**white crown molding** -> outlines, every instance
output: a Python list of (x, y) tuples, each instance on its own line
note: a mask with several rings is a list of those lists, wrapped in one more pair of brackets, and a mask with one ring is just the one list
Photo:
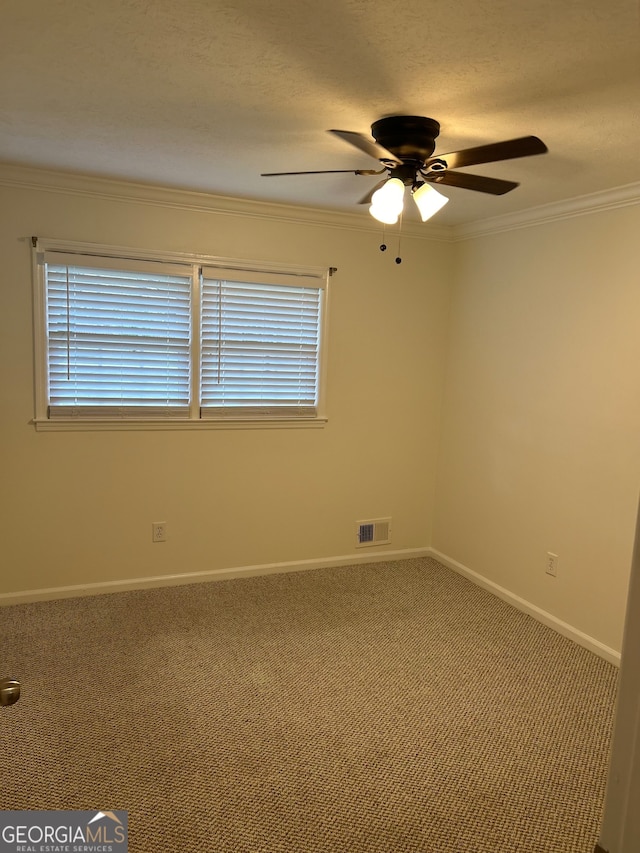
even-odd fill
[(497, 233), (540, 225), (584, 215), (640, 204), (640, 182), (626, 185), (532, 208), (518, 212), (453, 227), (454, 242), (458, 242)]
[[(0, 186), (21, 188), (60, 193), (222, 215), (274, 220), (280, 222), (312, 225), (371, 233), (379, 232), (379, 226), (363, 214), (221, 196), (209, 193), (168, 187), (0, 162)], [(457, 242), (507, 231), (525, 228), (618, 208), (640, 204), (640, 182), (626, 185), (483, 220), (455, 226), (447, 226), (407, 221), (403, 222), (403, 237), (422, 239), (439, 242)]]
[[(378, 233), (381, 226), (363, 214), (345, 212), (214, 195), (209, 193), (134, 182), (38, 168), (0, 162), (0, 186), (20, 188), (82, 196), (222, 215), (274, 220), (287, 223), (304, 223), (318, 226)], [(426, 224), (404, 220), (402, 236), (444, 242), (453, 242), (453, 227)]]

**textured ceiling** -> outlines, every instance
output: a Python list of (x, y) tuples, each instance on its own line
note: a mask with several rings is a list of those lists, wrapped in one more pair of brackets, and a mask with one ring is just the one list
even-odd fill
[(640, 37), (638, 2), (589, 0), (461, 0), (454, 4), (413, 0), (105, 0), (2, 0), (0, 39), (0, 157), (2, 161), (161, 184), (238, 197), (368, 213), (355, 203), (378, 179), (351, 175), (261, 178), (260, 171), (375, 168), (375, 162), (325, 131), (336, 128), (368, 133), (372, 121), (389, 114), (426, 115), (442, 124), (436, 154), (533, 133), (549, 146), (549, 154), (466, 170), (522, 182), (510, 195), (494, 197), (455, 188), (443, 190), (452, 200), (437, 217), (438, 224), (464, 223), (640, 181)]

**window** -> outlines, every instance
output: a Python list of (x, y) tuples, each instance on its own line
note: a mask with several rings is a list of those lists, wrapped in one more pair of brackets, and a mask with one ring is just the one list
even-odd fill
[(155, 257), (136, 251), (34, 239), (36, 331), (37, 428), (160, 428), (168, 426), (292, 426), (321, 424), (322, 342), (329, 270), (264, 265), (164, 253)]

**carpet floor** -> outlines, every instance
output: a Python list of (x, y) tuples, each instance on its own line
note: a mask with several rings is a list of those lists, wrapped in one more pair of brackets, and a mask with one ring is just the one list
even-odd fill
[(129, 849), (134, 853), (511, 853), (593, 853), (604, 798), (617, 669), (429, 558), (424, 558), (12, 606), (0, 610), (1, 673), (22, 679), (22, 700), (0, 713), (0, 809), (123, 809), (129, 812)]

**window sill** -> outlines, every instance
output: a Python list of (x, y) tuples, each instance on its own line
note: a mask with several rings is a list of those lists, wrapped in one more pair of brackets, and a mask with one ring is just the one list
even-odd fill
[(46, 419), (36, 419), (32, 421), (37, 431), (138, 431), (242, 429), (304, 429), (323, 428), (327, 422), (327, 417), (303, 418), (272, 418), (221, 419), (176, 420), (166, 419), (97, 419), (64, 418)]

